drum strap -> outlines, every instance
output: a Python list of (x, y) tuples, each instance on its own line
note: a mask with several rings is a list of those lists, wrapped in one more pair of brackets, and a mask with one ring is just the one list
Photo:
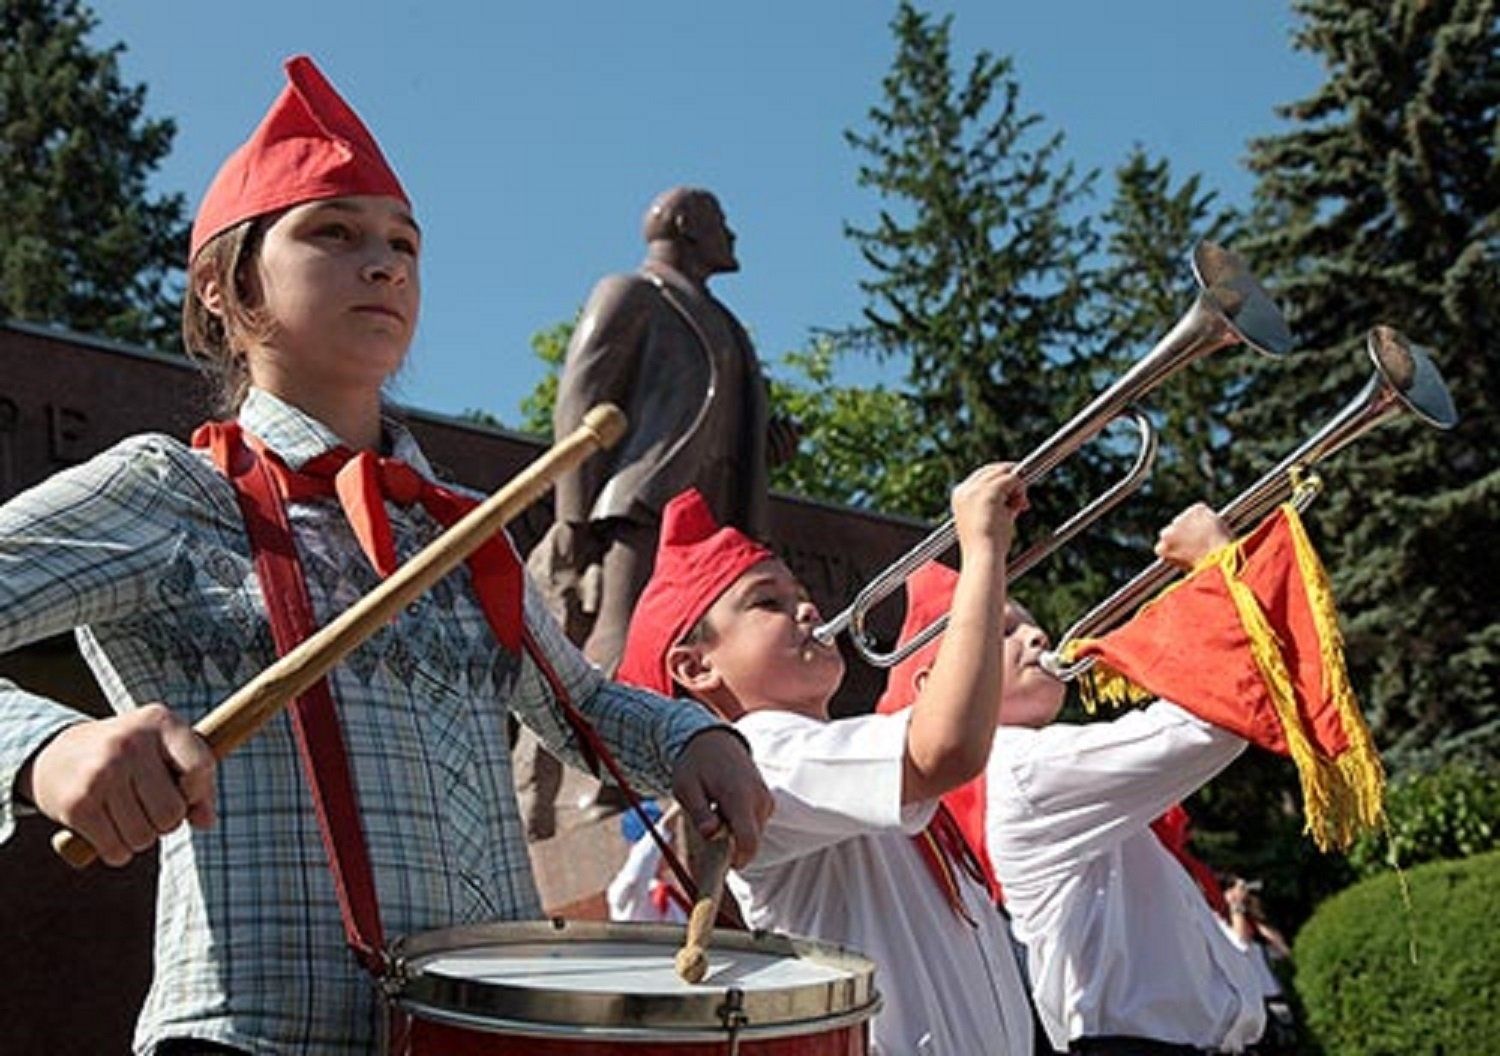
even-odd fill
[[(289, 712), (303, 770), (307, 777), (341, 912), (347, 942), (362, 965), (378, 979), (386, 974), (387, 963), (378, 902), (342, 733), (327, 678), (317, 681), (290, 706)], [(256, 452), (233, 423), (211, 423), (194, 434), (194, 445), (208, 447), (219, 469), (233, 485), (245, 524), (277, 653), (284, 657), (313, 631), (312, 607), (280, 492), (269, 465), (274, 455)]]
[[(577, 710), (565, 685), (537, 644), (529, 627), (523, 627), (522, 645), (548, 683), (557, 704), (579, 741), (579, 746), (597, 779), (601, 762), (657, 846), (676, 879), (686, 893), (685, 901), (689, 908), (699, 899), (700, 893), (691, 875), (645, 810), (639, 796), (629, 782), (608, 748), (590, 722)], [(724, 899), (720, 904), (716, 926), (748, 931), (732, 899)]]
[[(312, 608), (286, 514), (285, 500), (336, 494), (334, 475), (349, 456), (341, 451), (328, 453), (338, 464), (316, 467), (312, 473), (298, 473), (231, 421), (202, 426), (194, 435), (194, 445), (208, 448), (217, 467), (233, 485), (245, 524), (277, 652), (283, 657), (314, 631)], [(347, 942), (362, 965), (379, 979), (387, 974), (388, 964), (377, 893), (360, 818), (357, 795), (331, 689), (325, 677), (308, 690), (288, 709), (302, 765), (307, 777), (339, 904)], [(645, 814), (638, 797), (592, 724), (577, 710), (566, 687), (516, 609), (516, 620), (496, 627), (498, 611), (481, 596), (482, 608), (502, 647), (521, 646), (547, 682), (560, 712), (574, 733), (578, 751), (597, 778), (602, 762), (656, 841), (679, 883), (693, 900), (698, 893), (688, 871)], [(436, 486), (429, 487), (445, 505), (433, 512), (444, 523), (462, 515), (473, 503)], [(478, 592), (487, 596), (496, 585), (507, 599), (514, 596), (509, 578), (477, 574), (473, 576)], [(721, 912), (721, 926), (744, 928), (728, 902)], [(368, 508), (383, 504), (382, 487), (364, 503)], [(384, 554), (376, 569), (389, 575), (391, 558)], [(415, 496), (432, 510), (426, 494)], [(351, 519), (369, 520), (368, 511)]]

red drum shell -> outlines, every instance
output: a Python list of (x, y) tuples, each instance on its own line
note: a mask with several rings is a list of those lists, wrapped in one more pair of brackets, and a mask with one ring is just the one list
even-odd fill
[(867, 1056), (868, 1022), (879, 1008), (872, 962), (841, 947), (777, 935), (717, 932), (709, 955), (710, 973), (701, 985), (678, 981), (671, 965), (685, 935), (681, 927), (560, 921), (492, 924), (430, 932), (402, 941), (395, 950), (399, 967), (388, 1000), (383, 1051), (388, 1056), (594, 1056), (621, 1052), (674, 1056)]

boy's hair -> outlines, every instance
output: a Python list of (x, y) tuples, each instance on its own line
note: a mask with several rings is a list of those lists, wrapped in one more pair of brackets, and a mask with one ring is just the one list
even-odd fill
[[(183, 302), (182, 337), (188, 355), (199, 360), (215, 389), (216, 413), (232, 416), (243, 401), (251, 383), (245, 354), (249, 344), (268, 335), (271, 324), (262, 311), (247, 302), (247, 271), (256, 261), (269, 218), (262, 216), (241, 222), (207, 241), (189, 266), (189, 279)], [(216, 281), (221, 292), (223, 315), (213, 313), (203, 302), (198, 292), (209, 278)]]
[(684, 645), (712, 644), (716, 634), (706, 612), (683, 636), (677, 644)]

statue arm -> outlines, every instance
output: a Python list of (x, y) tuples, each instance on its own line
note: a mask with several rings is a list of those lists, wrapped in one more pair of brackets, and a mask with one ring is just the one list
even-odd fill
[[(614, 275), (601, 280), (591, 294), (569, 344), (559, 382), (554, 415), (554, 435), (562, 436), (578, 426), (587, 410), (601, 402), (613, 402), (630, 414), (635, 385), (649, 382), (642, 369), (647, 332), (657, 293), (646, 280), (634, 275)], [(560, 481), (555, 502), (559, 521), (578, 524), (587, 522), (595, 500), (611, 473), (612, 461), (606, 453), (590, 459)]]
[(801, 423), (777, 409), (773, 401), (770, 381), (756, 352), (749, 334), (734, 314), (725, 308), (725, 314), (737, 339), (746, 351), (749, 363), (750, 383), (758, 388), (754, 398), (757, 412), (753, 427), (763, 432), (766, 468), (771, 469), (785, 463), (795, 456), (801, 439)]

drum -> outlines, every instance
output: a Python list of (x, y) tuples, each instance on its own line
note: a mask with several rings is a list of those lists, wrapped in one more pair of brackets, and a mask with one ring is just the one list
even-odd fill
[(879, 1008), (872, 961), (840, 947), (776, 935), (716, 931), (709, 953), (710, 968), (702, 984), (686, 984), (675, 975), (674, 958), (684, 939), (684, 928), (664, 925), (560, 921), (504, 923), (430, 931), (402, 941), (394, 948), (396, 968), (388, 986), (383, 1050), (389, 1056), (585, 1056), (623, 1053), (681, 1056), (866, 1056), (869, 1020)]

